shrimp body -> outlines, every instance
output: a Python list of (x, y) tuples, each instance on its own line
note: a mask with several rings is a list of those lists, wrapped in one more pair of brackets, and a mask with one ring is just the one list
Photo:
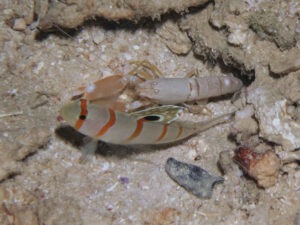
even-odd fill
[(242, 83), (239, 79), (232, 76), (212, 76), (210, 77), (186, 78), (160, 78), (146, 81), (141, 83), (137, 85), (136, 90), (139, 96), (147, 98), (156, 103), (163, 104), (175, 104), (192, 101), (199, 100), (222, 95), (234, 92), (238, 90), (242, 87)]
[(198, 132), (200, 132), (220, 123), (228, 121), (232, 114), (226, 115), (204, 122), (190, 124), (177, 121), (169, 124), (148, 121), (144, 118), (140, 118), (138, 119), (127, 114), (93, 104), (84, 99), (74, 101), (63, 106), (61, 110), (61, 114), (68, 124), (72, 126), (81, 133), (102, 141), (117, 144), (159, 144), (175, 142), (186, 138)]

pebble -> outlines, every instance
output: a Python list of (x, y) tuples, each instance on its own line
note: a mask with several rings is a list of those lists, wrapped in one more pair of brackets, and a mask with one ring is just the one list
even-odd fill
[(165, 168), (168, 175), (177, 183), (187, 190), (187, 191), (200, 198), (212, 198), (212, 191), (214, 184), (224, 182), (224, 178), (219, 176), (213, 176), (203, 169), (201, 167), (186, 163), (178, 161), (173, 158), (169, 158), (166, 163)]
[(189, 38), (186, 33), (181, 31), (178, 26), (177, 24), (171, 22), (167, 22), (163, 24), (163, 26), (156, 31), (158, 35), (162, 38), (169, 49), (174, 53), (179, 55), (188, 53), (192, 47), (192, 44)]
[(93, 42), (98, 45), (102, 42), (104, 41), (105, 37), (104, 33), (101, 31), (94, 31), (92, 34)]
[(22, 31), (26, 29), (26, 23), (24, 19), (23, 18), (19, 18), (15, 20), (13, 25), (13, 29), (17, 31)]
[(254, 150), (244, 146), (241, 146), (235, 150), (235, 155), (234, 160), (240, 165), (244, 172), (245, 172), (257, 182), (258, 186), (265, 188), (273, 187), (276, 183), (279, 175), (279, 171), (281, 166), (281, 161), (279, 157), (272, 151), (268, 150), (263, 153), (259, 153), (254, 151)]

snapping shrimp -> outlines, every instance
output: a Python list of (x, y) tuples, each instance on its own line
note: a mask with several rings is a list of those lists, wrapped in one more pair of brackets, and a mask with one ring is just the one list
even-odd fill
[[(217, 76), (190, 78), (162, 78), (162, 73), (152, 64), (146, 61), (134, 62), (138, 66), (129, 72), (129, 76), (117, 75), (110, 76), (97, 81), (96, 82), (80, 90), (84, 93), (81, 97), (88, 100), (103, 106), (109, 107), (115, 110), (126, 112), (135, 110), (140, 107), (154, 103), (161, 104), (176, 104), (205, 99), (235, 92), (239, 90), (243, 85), (241, 81), (233, 76)], [(126, 90), (130, 97), (121, 97)], [(132, 99), (139, 99), (133, 102)]]
[(136, 90), (138, 95), (142, 97), (146, 98), (153, 102), (160, 104), (175, 104), (187, 102), (200, 100), (232, 93), (240, 89), (243, 85), (241, 81), (233, 76), (212, 76), (208, 77), (188, 78), (162, 78), (150, 80), (141, 83), (137, 85)]

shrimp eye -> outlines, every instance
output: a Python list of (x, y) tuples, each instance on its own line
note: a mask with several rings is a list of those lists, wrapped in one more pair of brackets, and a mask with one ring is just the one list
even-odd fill
[(81, 120), (85, 120), (86, 119), (86, 115), (80, 115), (79, 118)]

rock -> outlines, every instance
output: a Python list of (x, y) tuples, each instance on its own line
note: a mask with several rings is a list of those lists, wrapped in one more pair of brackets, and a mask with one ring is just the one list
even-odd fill
[(237, 29), (232, 29), (230, 35), (228, 37), (228, 43), (232, 44), (233, 45), (240, 46), (244, 44), (246, 40), (248, 34), (247, 30), (242, 30), (244, 29), (235, 28)]
[(294, 71), (300, 70), (300, 49), (296, 48), (294, 48), (292, 49), (279, 54), (274, 54), (273, 58), (269, 63), (271, 72), (277, 74), (287, 74), (291, 72), (296, 72)]
[(208, 0), (194, 0), (174, 1), (170, 0), (162, 1), (150, 1), (146, 0), (140, 1), (131, 0), (124, 2), (105, 0), (86, 1), (80, 0), (72, 0), (71, 3), (67, 3), (59, 1), (48, 4), (47, 14), (41, 18), (39, 28), (44, 30), (50, 28), (55, 24), (62, 27), (71, 28), (75, 28), (81, 25), (86, 20), (97, 16), (102, 17), (108, 20), (118, 21), (123, 19), (126, 20), (136, 21), (144, 17), (150, 17), (154, 19), (160, 18), (161, 14), (172, 11), (182, 12), (191, 7), (198, 7), (208, 2)]
[[(221, 1), (215, 1), (214, 8), (209, 5), (198, 14), (190, 14), (180, 23), (180, 28), (188, 32), (188, 36), (192, 39), (194, 53), (204, 59), (214, 63), (217, 59), (221, 59), (226, 66), (235, 68), (243, 72), (246, 76), (250, 76), (252, 71), (256, 70), (256, 65), (270, 65), (270, 69), (272, 73), (285, 74), (299, 70), (299, 48), (295, 48), (299, 35), (296, 31), (297, 29), (297, 16), (287, 18), (283, 14), (279, 16), (274, 15), (274, 11), (279, 10), (278, 5), (271, 2), (264, 1), (265, 7), (261, 12), (255, 12), (245, 9), (247, 4), (236, 1)], [(248, 29), (250, 24), (255, 33)], [(233, 6), (230, 5), (238, 3), (239, 7)], [(285, 12), (289, 8), (281, 9)], [(254, 3), (257, 1), (248, 1)], [(266, 25), (263, 21), (267, 21)]]
[(192, 46), (191, 40), (188, 37), (186, 33), (181, 31), (177, 25), (178, 24), (176, 24), (169, 21), (162, 25), (162, 27), (158, 28), (156, 32), (164, 41), (167, 46), (173, 53), (178, 54), (187, 54), (190, 50)]
[[(290, 73), (289, 75), (285, 76), (279, 80), (276, 86), (277, 86), (280, 93), (289, 101), (293, 103), (296, 103), (300, 102), (300, 71), (298, 71), (294, 73)], [(300, 65), (300, 54), (299, 56), (299, 67)]]
[(105, 34), (101, 31), (94, 31), (92, 34), (93, 42), (98, 45), (102, 42), (103, 42), (105, 38)]
[(235, 120), (233, 125), (234, 129), (240, 132), (245, 132), (249, 134), (256, 134), (258, 130), (258, 126), (257, 122), (253, 119), (254, 111), (254, 109), (252, 105), (247, 105), (247, 106), (240, 110), (235, 113)]
[(13, 26), (13, 29), (18, 31), (22, 31), (26, 29), (26, 23), (24, 19), (22, 18), (17, 18), (19, 19), (15, 19)]
[(239, 147), (235, 152), (235, 156), (234, 158), (237, 162), (248, 175), (257, 181), (257, 184), (261, 187), (268, 188), (276, 184), (279, 173), (281, 162), (279, 158), (273, 151), (269, 150), (263, 153), (257, 153), (253, 150), (249, 148), (245, 147)]
[(258, 36), (262, 38), (273, 42), (282, 50), (290, 49), (296, 45), (296, 41), (295, 32), (290, 30), (283, 22), (284, 21), (279, 21), (279, 18), (275, 13), (271, 12), (260, 11), (255, 13), (250, 16), (249, 21), (249, 26), (256, 32)]
[(280, 158), (283, 163), (290, 163), (300, 161), (300, 151), (298, 150), (294, 151), (282, 151), (278, 153), (279, 158)]
[[(282, 145), (284, 150), (289, 151), (300, 147), (300, 127), (299, 123), (295, 120), (294, 115), (290, 115), (289, 108), (290, 107), (286, 107), (291, 103), (279, 92), (281, 92), (276, 85), (276, 81), (269, 81), (266, 84), (266, 80), (259, 80), (261, 79), (258, 75), (257, 78), (248, 90), (248, 95), (247, 100), (248, 104), (253, 104), (255, 111), (255, 118), (257, 119), (259, 126), (259, 137), (269, 141), (275, 143)], [(299, 95), (296, 93), (289, 93), (289, 95)], [(290, 91), (292, 86), (290, 86), (289, 89)], [(286, 94), (289, 91), (285, 91)]]
[(233, 174), (237, 175), (239, 170), (239, 169), (235, 162), (234, 164), (233, 158), (234, 154), (233, 151), (222, 151), (221, 153), (220, 151), (219, 157), (218, 164), (221, 169), (223, 173), (224, 174), (228, 175), (229, 174)]
[(200, 198), (211, 198), (212, 194), (212, 191), (214, 184), (219, 183), (224, 181), (224, 178), (219, 176), (212, 176), (206, 171), (200, 167), (190, 164), (185, 163), (178, 161), (173, 158), (169, 158), (166, 163), (165, 168), (168, 175), (177, 183), (183, 187), (188, 191), (196, 196)]

